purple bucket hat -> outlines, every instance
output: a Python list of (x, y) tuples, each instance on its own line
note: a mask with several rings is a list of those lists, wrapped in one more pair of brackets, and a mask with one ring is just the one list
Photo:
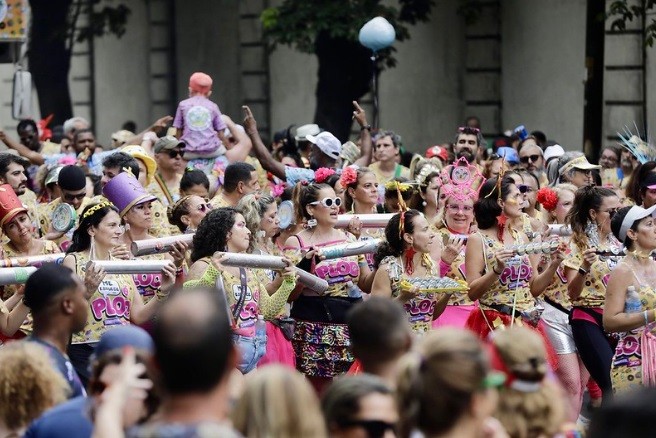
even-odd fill
[(128, 210), (134, 206), (147, 202), (156, 200), (156, 197), (148, 193), (133, 175), (128, 172), (123, 172), (110, 180), (103, 188), (103, 195), (118, 208), (121, 219)]

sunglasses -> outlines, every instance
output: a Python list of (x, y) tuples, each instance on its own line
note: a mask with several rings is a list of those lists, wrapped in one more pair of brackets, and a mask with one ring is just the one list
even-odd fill
[(459, 133), (467, 133), (476, 134), (476, 135), (480, 133), (480, 129), (474, 127), (470, 127), (464, 126), (466, 127), (459, 127), (458, 130)]
[(333, 199), (334, 198), (332, 198), (327, 197), (319, 201), (315, 201), (310, 203), (311, 205), (315, 205), (320, 204), (325, 207), (328, 208), (332, 207), (334, 204), (336, 207), (340, 207), (342, 203), (341, 198), (338, 197)]
[(63, 193), (62, 195), (64, 200), (67, 201), (82, 200), (86, 197), (86, 193), (77, 194)]
[(533, 163), (538, 161), (541, 156), (542, 155), (536, 154), (527, 156), (523, 157), (520, 157), (520, 161), (525, 164), (529, 163), (529, 161)]
[(520, 192), (521, 193), (523, 194), (532, 192), (533, 191), (532, 187), (531, 187), (527, 185), (519, 185), (518, 188)]
[(202, 203), (204, 204), (200, 204), (197, 206), (197, 210), (203, 213), (205, 213), (210, 211), (214, 208), (213, 207), (210, 203)]
[(174, 159), (178, 157), (183, 158), (184, 156), (184, 150), (170, 150), (167, 152), (169, 157), (172, 159)]
[(392, 431), (396, 436), (396, 424), (392, 423), (385, 422), (380, 420), (352, 420), (346, 421), (340, 423), (342, 427), (346, 428), (349, 427), (358, 427), (363, 428), (366, 432), (368, 438), (382, 438), (388, 430)]

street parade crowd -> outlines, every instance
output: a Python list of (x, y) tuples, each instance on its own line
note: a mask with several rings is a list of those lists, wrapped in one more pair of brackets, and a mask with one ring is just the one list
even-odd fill
[(313, 123), (278, 131), (266, 145), (247, 106), (238, 125), (211, 100), (212, 78), (200, 71), (189, 78), (189, 98), (180, 102), (174, 117), (165, 116), (140, 133), (131, 122), (107, 139), (96, 138), (90, 122), (76, 116), (58, 127), (21, 119), (15, 132), (0, 132), (7, 151), (0, 153), (0, 286), (0, 437), (515, 437), (651, 437), (656, 381), (656, 260), (656, 148), (634, 132), (621, 132), (619, 143), (602, 149), (598, 165), (541, 133), (521, 127), (498, 138), (484, 138), (478, 118), (470, 116), (442, 145), (405, 145), (397, 132), (371, 126), (364, 110), (353, 101), (353, 121), (359, 135), (345, 143)]

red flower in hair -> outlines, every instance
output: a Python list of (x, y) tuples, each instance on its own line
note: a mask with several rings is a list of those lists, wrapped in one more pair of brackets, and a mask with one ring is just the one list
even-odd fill
[(320, 168), (315, 171), (315, 182), (318, 183), (323, 183), (332, 175), (336, 173), (334, 169), (327, 168), (323, 167), (324, 168)]
[(351, 166), (347, 166), (349, 167), (344, 168), (340, 179), (340, 182), (344, 188), (356, 182), (357, 180), (357, 169)]
[(547, 211), (552, 211), (556, 208), (558, 201), (558, 195), (554, 190), (549, 187), (542, 187), (537, 193), (537, 202), (541, 204)]

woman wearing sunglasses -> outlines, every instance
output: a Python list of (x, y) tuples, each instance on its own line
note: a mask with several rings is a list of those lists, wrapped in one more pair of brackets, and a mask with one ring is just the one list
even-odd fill
[(564, 263), (569, 295), (572, 305), (570, 320), (575, 345), (583, 363), (601, 389), (604, 399), (610, 397), (612, 389), (610, 374), (613, 351), (602, 324), (608, 278), (621, 258), (610, 255), (597, 255), (597, 251), (619, 251), (621, 245), (611, 232), (611, 218), (620, 206), (618, 198), (612, 189), (588, 186), (577, 191), (572, 208), (567, 217), (567, 221), (572, 230), (570, 246), (571, 251)]
[[(568, 285), (564, 266), (561, 265), (543, 295), (545, 309), (542, 315), (545, 330), (557, 355), (558, 363), (557, 374), (569, 398), (571, 409), (567, 411), (570, 420), (576, 421), (580, 412), (583, 394), (589, 375), (578, 354), (569, 322), (569, 316), (572, 306), (568, 293)], [(544, 223), (565, 226), (567, 215), (572, 208), (577, 187), (566, 183), (540, 189), (537, 195), (537, 200), (542, 206)], [(544, 255), (537, 270), (542, 271), (548, 262)], [(569, 247), (566, 253), (570, 252)]]
[[(279, 234), (280, 230), (276, 203), (274, 198), (269, 195), (249, 194), (240, 199), (236, 207), (242, 214), (246, 222), (250, 235), (249, 253), (267, 255), (281, 255), (281, 251), (273, 242), (274, 237)], [(295, 369), (295, 358), (291, 340), (286, 338), (293, 327), (293, 321), (289, 319), (290, 305), (286, 303), (281, 311), (275, 317), (266, 320), (267, 341), (266, 352), (257, 365), (263, 365), (269, 363), (281, 363)], [(270, 281), (274, 281), (277, 273), (271, 270), (263, 270)]]
[(299, 266), (318, 277), (326, 280), (330, 286), (327, 292), (320, 296), (308, 289), (304, 288), (293, 304), (291, 315), (296, 321), (293, 344), (296, 356), (297, 368), (307, 376), (319, 392), (336, 376), (346, 372), (354, 360), (349, 348), (349, 335), (346, 320), (346, 314), (351, 307), (362, 300), (362, 291), (368, 293), (371, 289), (373, 275), (363, 255), (321, 261), (316, 255), (317, 250), (332, 245), (354, 241), (354, 238), (343, 231), (335, 228), (341, 201), (330, 186), (323, 184), (306, 184), (298, 183), (294, 194), (297, 223), (305, 223), (305, 228), (287, 240), (284, 252), (297, 261), (299, 253), (306, 253)]
[(202, 220), (211, 209), (212, 211), (212, 206), (208, 200), (196, 195), (185, 195), (172, 206), (170, 206), (167, 212), (168, 219), (171, 224), (178, 227), (181, 233), (194, 233)]
[[(126, 230), (122, 237), (122, 244), (112, 250), (112, 255), (117, 258), (132, 259), (133, 257), (129, 249), (134, 241), (156, 238), (148, 233), (153, 224), (153, 216), (152, 205), (156, 198), (146, 192), (133, 175), (127, 172), (122, 172), (107, 183), (103, 189), (103, 195), (119, 209), (119, 213)], [(162, 280), (161, 274), (134, 274), (133, 277), (139, 293), (146, 303), (159, 293)], [(183, 243), (177, 243), (168, 254), (156, 254), (140, 257), (140, 259), (156, 260), (167, 259), (172, 260), (176, 267), (178, 275), (182, 275), (182, 267), (185, 260), (187, 245)]]
[[(509, 178), (489, 180), (481, 187), (479, 200), (474, 204), (474, 213), (480, 230), (468, 237), (465, 257), (466, 277), (470, 287), (469, 296), (470, 300), (479, 300), (479, 308), (472, 311), (465, 325), (478, 334), (482, 339), (486, 339), (490, 332), (502, 326), (514, 326), (519, 318), (524, 324), (542, 332), (542, 328), (538, 324), (543, 309), (535, 299), (544, 291), (551, 281), (564, 256), (563, 252), (560, 248), (551, 254), (549, 263), (542, 273), (536, 275), (539, 255), (519, 253), (512, 246), (529, 244), (529, 240), (523, 229), (516, 229), (513, 225), (523, 213), (521, 209), (523, 197), (514, 181)], [(546, 345), (548, 340), (544, 337)]]
[(185, 288), (199, 286), (218, 287), (223, 293), (230, 311), (233, 328), (233, 343), (238, 347), (241, 354), (238, 360), (237, 367), (243, 375), (251, 372), (265, 353), (267, 345), (267, 336), (257, 330), (258, 319), (272, 320), (282, 311), (296, 285), (296, 277), (294, 268), (289, 261), (288, 266), (277, 273), (276, 278), (272, 281), (263, 270), (229, 266), (224, 266), (221, 262), (227, 253), (246, 253), (251, 245), (251, 232), (243, 215), (236, 208), (224, 207), (213, 210), (204, 218), (194, 236), (191, 260), (193, 264), (190, 269)]
[(153, 317), (161, 301), (165, 299), (175, 280), (175, 266), (171, 262), (163, 269), (161, 283), (156, 299), (151, 299), (146, 305), (137, 290), (132, 276), (124, 274), (106, 274), (103, 270), (92, 265), (87, 269), (87, 262), (97, 260), (112, 260), (112, 249), (121, 244), (121, 237), (124, 232), (118, 210), (111, 202), (105, 201), (87, 206), (81, 215), (80, 222), (73, 235), (73, 241), (62, 264), (83, 278), (86, 287), (89, 306), (89, 313), (85, 329), (74, 335), (68, 350), (70, 361), (86, 387), (89, 377), (89, 359), (102, 334), (116, 326), (132, 324), (143, 324)]

